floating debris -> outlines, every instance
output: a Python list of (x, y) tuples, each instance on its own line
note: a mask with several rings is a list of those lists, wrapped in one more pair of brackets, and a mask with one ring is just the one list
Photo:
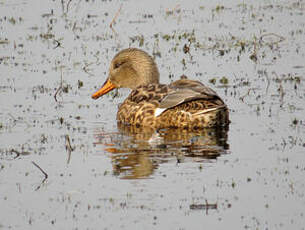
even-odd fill
[(206, 214), (208, 214), (208, 210), (212, 210), (210, 209), (214, 210), (217, 209), (218, 206), (217, 203), (209, 204), (207, 201), (206, 199), (205, 204), (191, 204), (190, 207), (191, 210), (206, 210)]
[(44, 184), (48, 177), (48, 174), (37, 164), (33, 161), (32, 160), (32, 164), (36, 167), (44, 174), (44, 178), (41, 183), (35, 190), (35, 191), (39, 190), (42, 184)]
[(65, 146), (68, 153), (67, 164), (71, 163), (70, 162), (71, 156), (72, 151), (74, 151), (74, 148), (72, 148), (70, 140), (69, 135), (65, 135)]
[(115, 35), (117, 34), (113, 27), (113, 26), (116, 22), (116, 20), (119, 15), (122, 8), (122, 5), (124, 4), (121, 4), (119, 9), (116, 13), (109, 26)]

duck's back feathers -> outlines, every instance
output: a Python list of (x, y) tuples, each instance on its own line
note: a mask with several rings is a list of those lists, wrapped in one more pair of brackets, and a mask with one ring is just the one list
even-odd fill
[(117, 119), (123, 123), (141, 126), (149, 126), (158, 128), (171, 127), (197, 128), (210, 127), (220, 125), (226, 125), (228, 122), (228, 114), (226, 105), (216, 93), (216, 92), (197, 81), (184, 79), (173, 82), (169, 85), (155, 84), (151, 84), (139, 87), (132, 91), (129, 96), (119, 108)]
[(211, 88), (207, 87), (200, 82), (186, 79), (182, 79), (174, 82), (169, 85), (169, 92), (162, 100), (158, 108), (164, 109), (168, 109), (177, 106), (177, 105), (191, 101), (202, 99), (208, 101), (218, 100), (222, 101), (218, 95)]

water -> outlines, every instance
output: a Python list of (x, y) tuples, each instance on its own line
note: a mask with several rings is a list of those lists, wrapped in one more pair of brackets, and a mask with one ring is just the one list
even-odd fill
[[(194, 1), (190, 3), (166, 1), (43, 1), (18, 1), (0, 1), (0, 144), (0, 228), (5, 229), (42, 229), (201, 229), (205, 228), (222, 229), (304, 229), (305, 223), (304, 218), (305, 204), (304, 193), (305, 149), (304, 92), (305, 58), (304, 21), (305, 3), (301, 1)], [(160, 71), (162, 83), (169, 83), (184, 74), (193, 79), (199, 80), (216, 90), (230, 108), (231, 123), (228, 130), (209, 130), (193, 133), (164, 130), (137, 129), (118, 126), (115, 119), (118, 104), (129, 94), (129, 90), (120, 90), (118, 97), (111, 94), (94, 101), (90, 96), (106, 80), (109, 62), (119, 50), (127, 47), (139, 47), (154, 56)]]

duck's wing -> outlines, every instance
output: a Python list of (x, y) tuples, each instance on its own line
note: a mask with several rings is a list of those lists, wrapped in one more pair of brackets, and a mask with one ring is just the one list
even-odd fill
[(159, 116), (163, 112), (168, 109), (176, 106), (180, 104), (195, 100), (201, 100), (206, 101), (207, 107), (206, 109), (210, 111), (226, 106), (222, 100), (215, 91), (198, 81), (190, 80), (186, 79), (182, 79), (169, 84), (169, 91), (167, 95), (161, 101), (157, 109), (156, 108), (155, 116)]

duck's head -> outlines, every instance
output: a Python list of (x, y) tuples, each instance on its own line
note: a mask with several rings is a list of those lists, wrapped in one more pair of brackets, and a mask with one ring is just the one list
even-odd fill
[(156, 65), (152, 57), (145, 52), (141, 50), (134, 48), (129, 48), (123, 50), (116, 54), (112, 61), (110, 65), (109, 71), (109, 75), (107, 79), (101, 88), (92, 95), (92, 99), (96, 99), (105, 94), (116, 88), (127, 88), (134, 89), (141, 85), (146, 85), (152, 83), (159, 83), (159, 73)]

